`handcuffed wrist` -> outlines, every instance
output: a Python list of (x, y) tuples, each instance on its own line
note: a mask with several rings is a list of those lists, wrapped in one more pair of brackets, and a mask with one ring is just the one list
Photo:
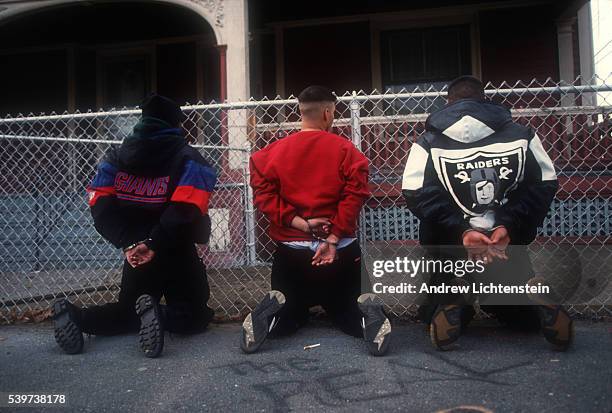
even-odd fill
[(151, 246), (151, 245), (153, 241), (151, 238), (147, 238), (147, 239), (136, 242), (124, 248), (123, 247), (123, 252), (126, 252), (132, 249), (141, 244), (145, 244), (149, 249), (153, 249)]
[(157, 246), (154, 240), (150, 238), (147, 239), (142, 242), (151, 250), (154, 251), (157, 249)]
[(339, 243), (338, 241), (331, 241), (328, 239), (319, 237), (314, 234), (313, 233), (313, 237), (318, 241), (321, 242), (337, 247)]
[(461, 238), (464, 238), (467, 233), (473, 231), (478, 232), (482, 232), (477, 229), (473, 228), (469, 228), (464, 231), (463, 232), (461, 236)]

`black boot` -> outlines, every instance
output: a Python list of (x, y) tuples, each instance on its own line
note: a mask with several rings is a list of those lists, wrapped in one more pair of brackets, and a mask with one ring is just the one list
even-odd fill
[(83, 336), (80, 325), (80, 309), (64, 298), (55, 302), (52, 307), (53, 313), (52, 317), (54, 321), (54, 333), (56, 341), (65, 353), (70, 354), (76, 354), (81, 352), (83, 348), (84, 342)]
[(551, 344), (554, 350), (561, 351), (566, 351), (572, 344), (574, 337), (574, 328), (572, 318), (562, 306), (558, 305), (544, 305), (538, 307), (539, 311), (542, 333), (547, 341)]
[(432, 343), (436, 349), (445, 351), (451, 349), (453, 344), (459, 339), (461, 333), (465, 318), (463, 314), (465, 310), (465, 306), (459, 305), (438, 305), (429, 326), (430, 338)]
[(160, 305), (157, 300), (153, 296), (145, 294), (140, 296), (136, 303), (136, 312), (140, 319), (141, 324), (139, 334), (139, 340), (140, 346), (146, 357), (153, 358), (158, 357), (162, 352), (164, 344), (164, 330)]
[[(528, 293), (530, 300), (539, 305), (538, 311), (542, 333), (547, 341), (558, 351), (566, 351), (572, 344), (574, 337), (574, 327), (572, 318), (566, 310), (560, 304), (565, 300), (553, 290), (548, 294), (538, 294)], [(528, 285), (534, 287), (540, 284), (547, 284), (546, 280), (541, 277), (533, 277), (528, 281)]]

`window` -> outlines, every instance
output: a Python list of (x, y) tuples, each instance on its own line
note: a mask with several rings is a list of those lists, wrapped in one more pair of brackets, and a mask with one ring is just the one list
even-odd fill
[[(102, 50), (98, 52), (98, 106), (108, 110), (112, 108), (120, 109), (124, 107), (133, 107), (139, 105), (144, 98), (153, 90), (156, 82), (154, 70), (155, 58), (152, 48), (139, 48), (137, 49), (120, 49)], [(120, 116), (106, 122), (107, 134), (115, 139), (121, 139), (129, 135), (138, 120), (138, 116)]]
[(125, 106), (129, 107), (138, 105), (141, 101), (151, 90), (151, 67), (150, 56), (144, 55), (130, 55), (106, 57), (102, 60), (103, 81), (102, 94), (103, 106), (120, 108)]
[[(391, 92), (398, 92), (404, 89), (410, 91), (417, 87), (424, 89), (428, 88), (432, 85), (439, 89), (455, 77), (471, 73), (470, 30), (469, 24), (459, 26), (437, 27), (387, 31), (381, 32), (381, 63), (383, 90)], [(403, 102), (403, 107), (413, 111), (420, 109), (427, 112), (443, 105), (443, 99), (434, 98), (412, 102)]]

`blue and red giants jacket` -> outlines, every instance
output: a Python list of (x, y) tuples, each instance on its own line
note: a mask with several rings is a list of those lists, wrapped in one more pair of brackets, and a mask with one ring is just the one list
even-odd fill
[(96, 228), (100, 234), (118, 248), (124, 248), (134, 243), (151, 238), (150, 245), (153, 250), (163, 250), (176, 246), (207, 242), (210, 235), (210, 219), (208, 213), (208, 202), (216, 182), (216, 172), (197, 150), (187, 145), (182, 128), (172, 128), (166, 123), (157, 119), (144, 117), (134, 128), (133, 132), (119, 147), (109, 150), (98, 166), (96, 175), (88, 188), (89, 204)]

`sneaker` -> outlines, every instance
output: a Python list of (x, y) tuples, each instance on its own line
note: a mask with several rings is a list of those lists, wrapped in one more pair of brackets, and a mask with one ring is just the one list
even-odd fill
[(140, 346), (146, 357), (155, 358), (161, 354), (164, 344), (164, 331), (161, 314), (160, 307), (157, 301), (153, 296), (145, 294), (140, 296), (137, 300), (135, 308), (141, 324), (139, 334), (139, 340)]
[(248, 353), (254, 353), (264, 342), (268, 334), (278, 322), (278, 318), (275, 316), (285, 303), (286, 299), (281, 291), (271, 290), (258, 305), (253, 312), (247, 315), (242, 326), (242, 336), (240, 346), (243, 352)]
[(462, 328), (462, 320), (463, 306), (459, 305), (438, 305), (430, 323), (429, 328), (430, 338), (432, 343), (436, 349), (445, 351), (451, 349), (451, 345), (457, 341), (460, 336)]
[[(560, 304), (564, 300), (553, 289), (549, 295), (543, 295), (528, 293), (529, 298), (538, 305), (538, 310), (542, 332), (546, 340), (551, 343), (554, 349), (558, 351), (565, 351), (569, 348), (573, 341), (574, 335), (574, 328), (572, 319), (565, 309)], [(529, 280), (527, 284), (531, 286), (536, 286), (539, 284), (547, 285), (548, 284), (544, 278), (540, 277), (534, 277)]]
[(546, 305), (542, 306), (539, 306), (539, 312), (542, 332), (545, 338), (553, 347), (556, 351), (565, 351), (569, 348), (573, 341), (574, 335), (574, 329), (573, 322), (570, 316), (562, 306), (558, 305)]
[(54, 303), (52, 309), (53, 313), (52, 317), (54, 322), (54, 332), (55, 340), (63, 351), (68, 354), (76, 354), (82, 351), (84, 343), (83, 335), (79, 325), (80, 313), (80, 309), (65, 299), (61, 299)]
[(366, 342), (369, 352), (375, 356), (381, 356), (386, 354), (389, 346), (391, 334), (391, 323), (384, 313), (382, 300), (373, 293), (366, 293), (357, 298), (359, 308), (363, 315), (362, 320), (363, 337)]

